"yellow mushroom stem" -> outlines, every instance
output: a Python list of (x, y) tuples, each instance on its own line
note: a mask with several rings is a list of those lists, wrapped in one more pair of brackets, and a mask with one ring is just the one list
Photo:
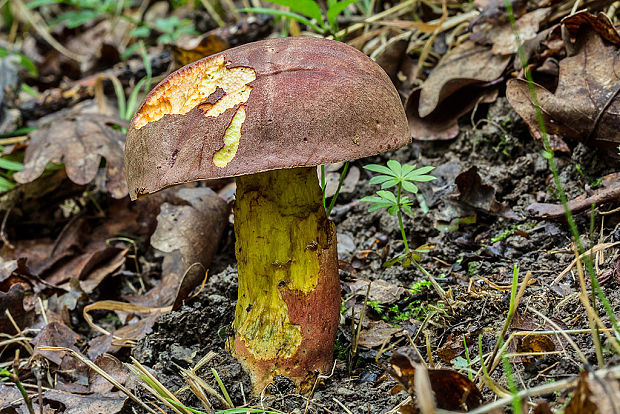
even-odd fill
[(294, 168), (238, 177), (235, 210), (236, 255), (239, 279), (238, 297), (234, 325), (235, 332), (233, 352), (251, 377), (254, 391), (259, 392), (276, 375), (284, 375), (299, 383), (311, 372), (318, 370), (325, 372), (331, 368), (333, 349), (339, 318), (340, 290), (337, 264), (336, 237), (333, 224), (326, 217), (315, 168)]

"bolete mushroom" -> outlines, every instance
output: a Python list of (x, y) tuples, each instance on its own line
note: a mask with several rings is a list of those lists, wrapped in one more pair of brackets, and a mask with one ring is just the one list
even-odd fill
[(239, 288), (234, 323), (234, 336), (229, 343), (231, 350), (251, 377), (254, 391), (259, 391), (277, 373), (299, 382), (312, 370), (330, 370), (340, 311), (340, 290), (334, 225), (326, 217), (315, 166), (373, 155), (400, 147), (410, 142), (410, 133), (399, 95), (383, 70), (363, 53), (343, 43), (323, 39), (298, 37), (272, 39), (246, 44), (197, 61), (171, 74), (150, 92), (132, 120), (125, 148), (125, 166), (130, 195), (134, 199), (176, 184), (226, 177), (236, 177), (237, 187), (234, 220)]

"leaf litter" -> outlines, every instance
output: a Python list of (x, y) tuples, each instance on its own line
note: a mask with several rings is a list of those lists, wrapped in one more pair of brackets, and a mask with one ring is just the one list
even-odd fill
[[(474, 408), (506, 385), (506, 373), (497, 368), (480, 389), (466, 377), (480, 367), (476, 354), (493, 350), (509, 302), (510, 274), (514, 265), (537, 272), (536, 281), (525, 289), (529, 304), (547, 312), (562, 330), (582, 332), (589, 325), (575, 296), (575, 281), (567, 277), (561, 291), (543, 285), (558, 275), (571, 260), (566, 228), (547, 219), (561, 217), (539, 147), (527, 139), (526, 128), (539, 136), (530, 99), (515, 59), (514, 37), (503, 1), (487, 1), (445, 10), (428, 3), (419, 8), (405, 1), (386, 11), (375, 5), (382, 19), (351, 4), (341, 21), (344, 39), (379, 59), (405, 99), (414, 144), (387, 156), (402, 162), (436, 166), (438, 181), (419, 186), (431, 214), (419, 209), (405, 219), (412, 246), (435, 245), (421, 260), (445, 295), (420, 285), (421, 276), (398, 265), (383, 268), (384, 262), (403, 249), (395, 222), (377, 212), (369, 213), (356, 201), (371, 193), (362, 166), (385, 156), (352, 164), (333, 215), (343, 242), (341, 266), (344, 303), (333, 375), (318, 377), (309, 401), (280, 383), (261, 402), (280, 410), (384, 412)], [(164, 387), (177, 388), (183, 383), (181, 369), (194, 369), (217, 389), (216, 381), (196, 360), (217, 351), (205, 366), (216, 368), (237, 405), (247, 400), (248, 380), (224, 347), (234, 309), (235, 274), (228, 206), (206, 187), (231, 195), (229, 181), (214, 182), (127, 205), (122, 168), (123, 126), (117, 110), (91, 102), (93, 80), (102, 74), (118, 78), (128, 94), (150, 65), (155, 75), (164, 72), (171, 58), (159, 45), (150, 46), (147, 54), (116, 65), (118, 54), (137, 42), (112, 29), (107, 15), (97, 22), (86, 21), (78, 30), (60, 25), (53, 35), (89, 61), (80, 63), (67, 58), (59, 47), (26, 37), (22, 51), (36, 63), (40, 78), (23, 77), (31, 87), (40, 88), (45, 98), (31, 100), (22, 94), (10, 110), (38, 128), (2, 153), (23, 158), (24, 168), (13, 175), (17, 185), (0, 197), (0, 208), (5, 214), (0, 234), (3, 240), (0, 303), (12, 316), (0, 315), (0, 327), (15, 339), (2, 362), (9, 363), (16, 347), (33, 347), (59, 381), (42, 393), (44, 412), (121, 412), (138, 407), (70, 353), (44, 350), (46, 346), (59, 346), (86, 355), (123, 385), (137, 389), (122, 364), (131, 353), (152, 368)], [(560, 159), (561, 173), (580, 227), (594, 240), (599, 281), (617, 304), (618, 250), (608, 239), (618, 240), (615, 168), (600, 156), (617, 154), (617, 130), (614, 123), (617, 79), (613, 77), (616, 54), (619, 37), (613, 23), (604, 13), (577, 12), (567, 18), (572, 3), (513, 1), (512, 6), (536, 81), (541, 105)], [(567, 412), (604, 412), (616, 403), (603, 393), (613, 391), (618, 377), (600, 370), (577, 378), (580, 368), (572, 351), (558, 335), (535, 334), (537, 329), (554, 330), (547, 324), (537, 326), (514, 320), (511, 364), (528, 386), (522, 392), (546, 397), (533, 411), (543, 413), (565, 404)], [(206, 36), (187, 36), (172, 49), (179, 65), (214, 50), (264, 37), (284, 24), (262, 15), (244, 17), (233, 23), (224, 12), (223, 28), (204, 25)], [(19, 392), (5, 384), (0, 409), (25, 412)], [(573, 338), (594, 361), (591, 338), (581, 332)], [(593, 203), (607, 210), (595, 210), (595, 231), (587, 231), (589, 220), (582, 212)], [(26, 358), (22, 358), (18, 374), (28, 385), (35, 384)], [(421, 353), (413, 357), (395, 347), (406, 340)], [(181, 6), (169, 13), (194, 16), (210, 14)], [(30, 9), (28, 16), (51, 16), (59, 10), (53, 8)], [(197, 408), (203, 400), (181, 391), (180, 400)], [(349, 15), (367, 19), (367, 31), (347, 20)], [(166, 11), (158, 5), (146, 21), (166, 17)], [(399, 392), (381, 364), (405, 387)], [(545, 377), (558, 382), (557, 390), (541, 383)], [(596, 152), (574, 141), (605, 148)], [(569, 38), (560, 38), (560, 24), (568, 30)], [(194, 228), (212, 228), (207, 237)], [(305, 28), (291, 24), (288, 28), (296, 33)], [(496, 403), (510, 404), (510, 397), (501, 397)], [(82, 47), (89, 37), (97, 47)], [(330, 194), (338, 176), (332, 171)], [(209, 396), (215, 407), (223, 400)], [(468, 121), (461, 117), (476, 108)]]

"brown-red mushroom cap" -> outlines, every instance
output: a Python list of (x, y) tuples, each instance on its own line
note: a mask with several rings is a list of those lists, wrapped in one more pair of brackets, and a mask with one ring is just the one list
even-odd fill
[(375, 62), (359, 51), (341, 42), (309, 37), (271, 39), (242, 45), (192, 63), (171, 74), (149, 93), (131, 121), (125, 148), (125, 168), (131, 199), (152, 193), (172, 185), (194, 181), (236, 176), (279, 169), (318, 165), (361, 158), (398, 148), (409, 143), (411, 139), (407, 121), (399, 95), (388, 76)]

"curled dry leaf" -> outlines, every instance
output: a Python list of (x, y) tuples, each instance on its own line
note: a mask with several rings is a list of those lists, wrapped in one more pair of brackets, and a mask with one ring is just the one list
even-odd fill
[[(161, 205), (161, 211), (157, 219), (158, 225), (151, 239), (151, 246), (164, 253), (163, 274), (177, 274), (179, 283), (175, 300), (174, 307), (178, 307), (203, 280), (212, 258), (217, 248), (224, 229), (228, 225), (229, 205), (208, 187), (199, 188), (174, 188), (170, 190), (172, 194), (169, 200)], [(158, 306), (163, 306), (169, 303), (162, 303)], [(196, 267), (195, 263), (201, 264)]]
[(620, 36), (613, 23), (605, 13), (599, 12), (599, 14), (595, 16), (586, 10), (582, 10), (564, 18), (562, 22), (566, 27), (571, 35), (575, 37), (578, 33), (582, 25), (589, 26), (601, 36), (605, 40), (617, 46), (620, 46)]
[(65, 352), (60, 352), (40, 349), (44, 347), (63, 347), (72, 349), (78, 351), (75, 345), (82, 337), (65, 325), (57, 321), (53, 321), (46, 325), (32, 341), (32, 343), (35, 347), (35, 355), (40, 355), (60, 366), (63, 361), (63, 356), (65, 356)]
[(459, 90), (469, 85), (480, 85), (494, 81), (500, 77), (512, 57), (496, 55), (487, 47), (475, 44), (474, 42), (468, 41), (456, 47), (443, 57), (422, 86), (419, 101), (418, 111), (420, 117), (426, 117), (436, 109), (438, 105)]
[(620, 381), (610, 375), (609, 378), (601, 377), (596, 378), (594, 373), (591, 374), (583, 370), (580, 374), (576, 389), (574, 390), (573, 395), (565, 410), (565, 414), (587, 414), (612, 413), (617, 411), (616, 408), (620, 406)]
[[(476, 408), (482, 404), (483, 398), (481, 393), (474, 383), (465, 376), (456, 371), (448, 369), (427, 369), (428, 375), (437, 407), (442, 409), (449, 410), (467, 411)], [(395, 351), (389, 360), (386, 369), (405, 389), (412, 397), (415, 396), (415, 377), (417, 361), (407, 350), (402, 350)]]
[(455, 180), (459, 192), (457, 199), (463, 203), (478, 210), (497, 216), (513, 219), (520, 219), (510, 208), (506, 203), (501, 203), (495, 199), (495, 190), (493, 186), (487, 184), (483, 184), (480, 175), (478, 174), (476, 166), (473, 166), (466, 171), (458, 175)]
[(87, 395), (81, 395), (49, 389), (44, 392), (44, 400), (60, 403), (65, 407), (63, 414), (99, 414), (103, 413), (110, 414), (115, 414), (121, 411), (128, 397), (121, 392), (108, 393), (103, 395), (98, 393)]
[(370, 321), (368, 328), (362, 329), (358, 339), (358, 345), (369, 348), (379, 347), (386, 343), (389, 343), (391, 338), (395, 335), (403, 331), (403, 327), (393, 326), (382, 320), (378, 321)]
[(52, 115), (43, 119), (39, 128), (30, 134), (30, 142), (25, 154), (24, 169), (13, 176), (18, 183), (28, 183), (37, 179), (45, 170), (48, 163), (64, 163), (68, 178), (76, 184), (85, 185), (93, 181), (99, 170), (102, 158), (106, 159), (106, 180), (105, 189), (115, 198), (121, 198), (127, 195), (127, 188), (123, 171), (123, 156), (124, 134), (113, 126), (122, 125), (123, 121), (111, 116), (94, 113), (91, 101), (83, 105), (79, 105), (59, 115)]
[[(511, 24), (506, 24), (494, 28), (488, 32), (488, 38), (493, 44), (492, 50), (494, 54), (507, 55), (512, 55), (518, 51), (518, 44)], [(539, 32), (539, 27), (541, 22), (545, 21), (551, 12), (551, 8), (539, 8), (528, 13), (519, 18), (516, 22), (517, 29), (519, 36), (521, 42), (525, 42), (535, 38)]]
[(424, 117), (420, 116), (418, 111), (421, 89), (419, 88), (413, 90), (407, 99), (405, 106), (408, 122), (411, 134), (414, 139), (427, 141), (434, 140), (448, 140), (456, 137), (459, 133), (458, 118), (470, 111), (476, 104), (493, 102), (497, 98), (498, 92), (497, 88), (492, 86), (488, 87), (482, 87), (479, 85), (469, 85), (460, 89), (451, 95), (450, 98), (443, 101), (428, 115)]
[[(394, 303), (399, 300), (401, 296), (405, 293), (405, 289), (402, 287), (379, 279), (373, 281), (370, 290), (368, 300), (375, 301), (383, 305), (389, 305)], [(353, 295), (361, 296), (365, 296), (368, 288), (369, 280), (360, 279), (348, 284), (348, 285)]]
[[(559, 80), (555, 94), (536, 84), (532, 85), (535, 89), (547, 132), (571, 139), (598, 146), (610, 155), (615, 155), (620, 141), (620, 99), (618, 95), (620, 88), (620, 48), (606, 41), (592, 29), (587, 28), (578, 33), (575, 49), (577, 54), (560, 61)], [(507, 82), (506, 95), (510, 103), (527, 124), (533, 136), (538, 139), (542, 138), (535, 109), (527, 81), (520, 79), (514, 79)]]

